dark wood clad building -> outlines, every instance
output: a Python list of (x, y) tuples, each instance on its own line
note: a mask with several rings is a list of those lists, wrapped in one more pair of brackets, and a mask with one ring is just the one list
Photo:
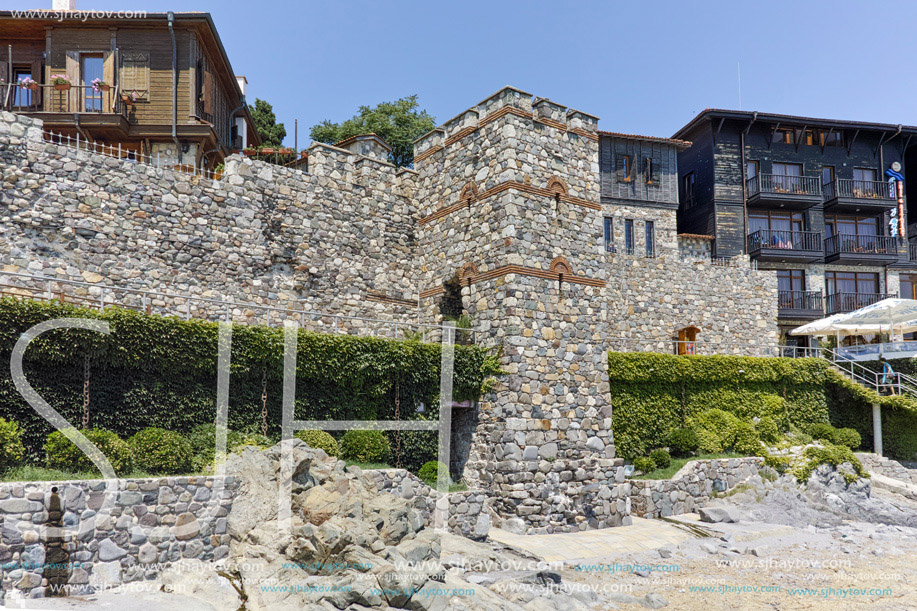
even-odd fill
[(211, 168), (232, 151), (259, 142), (244, 101), (244, 80), (237, 79), (211, 18), (208, 13), (148, 13), (129, 18), (58, 19), (57, 13), (32, 11), (25, 17), (5, 10), (0, 13), (0, 77), (4, 80), (2, 108), (43, 119), (46, 130), (108, 145), (120, 146), (126, 155), (141, 154), (161, 158), (167, 163)]

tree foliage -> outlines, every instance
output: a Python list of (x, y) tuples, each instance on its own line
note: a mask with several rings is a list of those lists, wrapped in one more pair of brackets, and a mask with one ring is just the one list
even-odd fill
[(374, 133), (394, 148), (389, 159), (398, 166), (410, 166), (413, 162), (413, 141), (417, 138), (435, 127), (434, 118), (425, 111), (418, 109), (417, 95), (411, 95), (392, 102), (383, 102), (373, 107), (361, 106), (355, 116), (341, 123), (336, 123), (326, 120), (312, 127), (309, 135), (314, 141), (332, 144), (353, 136)]
[(271, 104), (264, 100), (256, 98), (254, 106), (249, 106), (249, 110), (256, 130), (259, 135), (263, 145), (277, 146), (281, 146), (286, 134), (286, 130), (283, 123), (277, 123), (273, 108)]

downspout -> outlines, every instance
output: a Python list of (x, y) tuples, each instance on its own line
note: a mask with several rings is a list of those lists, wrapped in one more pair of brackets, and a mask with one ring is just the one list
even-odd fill
[(174, 12), (169, 11), (167, 15), (172, 47), (172, 121), (171, 134), (172, 140), (176, 146), (179, 165), (182, 163), (182, 149), (177, 136), (177, 49), (174, 31)]

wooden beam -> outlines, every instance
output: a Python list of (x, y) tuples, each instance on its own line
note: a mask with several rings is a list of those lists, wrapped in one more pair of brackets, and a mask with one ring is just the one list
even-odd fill
[(849, 159), (851, 153), (852, 147), (860, 131), (858, 128), (854, 133), (853, 137), (848, 144), (847, 151), (847, 155)]
[(770, 150), (773, 142), (774, 136), (777, 130), (779, 130), (781, 124), (778, 121), (772, 128), (770, 137), (767, 143), (767, 147), (769, 151)]
[(834, 127), (831, 127), (826, 135), (824, 140), (821, 144), (821, 152), (824, 153), (825, 147), (828, 141), (834, 130)]
[(722, 117), (719, 122), (718, 126), (714, 134), (713, 135), (713, 141), (715, 145), (717, 140), (717, 139), (725, 120), (725, 117)]
[(796, 137), (795, 140), (796, 140), (795, 145), (795, 152), (799, 153), (798, 152), (798, 149), (800, 145), (801, 140), (805, 137), (805, 133), (807, 128), (807, 125), (803, 125), (802, 129), (798, 131), (800, 132), (798, 133), (802, 136), (800, 137)]

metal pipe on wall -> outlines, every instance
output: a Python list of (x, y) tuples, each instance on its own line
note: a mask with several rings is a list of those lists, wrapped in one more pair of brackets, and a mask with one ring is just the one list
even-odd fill
[(177, 82), (178, 78), (177, 69), (177, 49), (174, 30), (174, 12), (169, 11), (167, 15), (172, 47), (172, 122), (171, 133), (172, 139), (176, 146), (179, 164), (182, 164), (182, 157), (183, 153), (181, 145), (177, 137)]

